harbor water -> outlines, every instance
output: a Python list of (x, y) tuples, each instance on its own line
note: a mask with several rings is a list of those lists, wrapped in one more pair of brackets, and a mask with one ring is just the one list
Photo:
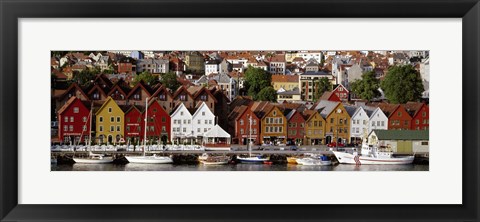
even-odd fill
[(427, 164), (390, 165), (359, 165), (341, 164), (330, 166), (312, 166), (288, 164), (275, 164), (271, 165), (265, 164), (242, 164), (214, 165), (192, 164), (140, 164), (128, 163), (126, 164), (51, 164), (51, 171), (429, 171), (429, 165)]

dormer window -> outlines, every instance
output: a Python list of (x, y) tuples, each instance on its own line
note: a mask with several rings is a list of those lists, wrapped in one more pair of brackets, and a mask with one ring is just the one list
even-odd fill
[(159, 97), (160, 100), (165, 101), (165, 95), (164, 94), (160, 94)]
[(206, 101), (207, 99), (207, 95), (201, 95), (200, 98), (202, 101)]
[(136, 100), (140, 100), (141, 96), (140, 98), (140, 94), (134, 94), (133, 98)]
[(98, 100), (99, 98), (99, 93), (97, 92), (96, 91), (93, 95), (93, 99)]
[(180, 95), (180, 100), (182, 101), (186, 101), (186, 96), (184, 95)]

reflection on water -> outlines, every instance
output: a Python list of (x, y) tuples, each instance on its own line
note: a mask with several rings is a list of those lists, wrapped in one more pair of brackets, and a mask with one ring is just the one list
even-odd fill
[(429, 171), (429, 165), (419, 165), (415, 164), (405, 165), (361, 165), (359, 166), (347, 164), (342, 164), (334, 166), (309, 166), (285, 164), (274, 165), (258, 164), (245, 164), (211, 165), (195, 164), (189, 165), (185, 164), (181, 165), (171, 164), (137, 164), (129, 163), (124, 165), (122, 164), (75, 164), (71, 165), (67, 164), (60, 164), (62, 165), (52, 164), (51, 167), (51, 171)]

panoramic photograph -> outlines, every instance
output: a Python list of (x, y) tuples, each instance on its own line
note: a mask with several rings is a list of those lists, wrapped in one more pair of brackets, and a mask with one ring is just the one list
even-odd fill
[(51, 171), (429, 171), (429, 50), (368, 50), (360, 51), (342, 50), (252, 51), (243, 50), (181, 51), (114, 50), (110, 51), (51, 51), (51, 140), (50, 149)]

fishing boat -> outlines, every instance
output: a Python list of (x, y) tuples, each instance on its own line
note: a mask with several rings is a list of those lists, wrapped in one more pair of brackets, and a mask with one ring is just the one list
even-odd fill
[(380, 149), (371, 145), (362, 145), (362, 151), (360, 156), (357, 152), (353, 152), (353, 154), (342, 152), (332, 151), (337, 159), (341, 164), (371, 165), (393, 165), (408, 164), (412, 164), (414, 159), (414, 155), (410, 156), (400, 157), (394, 157), (393, 152), (389, 149)]
[(146, 98), (145, 119), (144, 135), (143, 142), (144, 142), (142, 151), (143, 151), (141, 156), (125, 156), (129, 163), (135, 163), (156, 164), (164, 164), (173, 163), (173, 159), (167, 156), (160, 156), (154, 155), (150, 156), (146, 156), (146, 147), (147, 149), (146, 140), (147, 131), (148, 113), (148, 97)]
[(229, 158), (226, 156), (209, 156), (206, 158), (202, 158), (201, 160), (199, 156), (199, 160), (202, 164), (207, 165), (224, 165), (229, 163)]
[[(84, 164), (101, 164), (112, 163), (114, 159), (112, 158), (114, 157), (105, 157), (105, 155), (101, 154), (95, 154), (91, 152), (91, 129), (89, 129), (88, 144), (86, 148), (88, 151), (88, 156), (86, 157), (75, 157), (75, 153), (73, 158), (72, 158), (75, 163)], [(89, 115), (90, 128), (92, 125), (92, 112), (93, 104)]]

